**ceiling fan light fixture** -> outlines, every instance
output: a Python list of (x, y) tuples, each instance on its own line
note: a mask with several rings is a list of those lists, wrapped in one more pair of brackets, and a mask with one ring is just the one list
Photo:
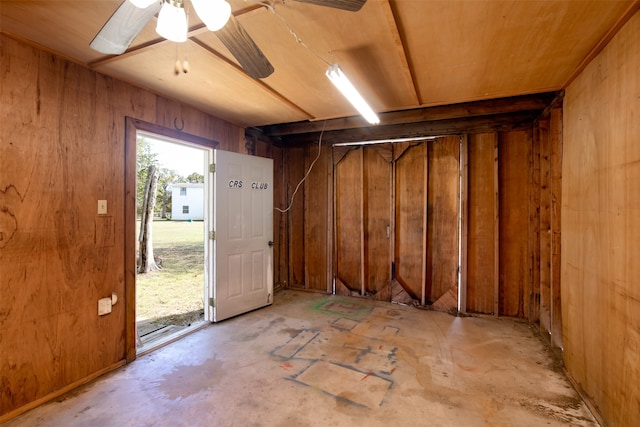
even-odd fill
[(379, 118), (342, 71), (338, 64), (331, 64), (326, 72), (327, 76), (336, 87), (356, 109), (370, 124), (375, 125), (379, 124), (380, 122)]
[(192, 3), (197, 14), (210, 31), (216, 31), (222, 28), (227, 22), (231, 14), (231, 6), (226, 0), (192, 0)]
[(187, 38), (187, 20), (184, 8), (184, 4), (183, 0), (165, 0), (159, 13), (156, 28), (156, 32), (161, 36), (171, 41), (178, 42), (185, 42)]
[(158, 0), (129, 0), (129, 2), (138, 8), (143, 9), (145, 9), (150, 6), (154, 3), (158, 3), (160, 1)]

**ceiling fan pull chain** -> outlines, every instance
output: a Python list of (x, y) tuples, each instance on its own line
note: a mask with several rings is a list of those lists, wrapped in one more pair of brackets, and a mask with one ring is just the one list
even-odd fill
[(182, 69), (183, 73), (187, 74), (190, 70), (190, 66), (187, 57), (187, 52), (188, 46), (186, 42), (184, 45), (184, 59), (182, 65)]
[[(187, 61), (187, 56), (188, 38), (187, 40), (184, 44), (183, 50), (184, 54), (184, 59), (182, 65), (182, 69), (183, 73), (187, 74), (190, 70), (190, 66), (188, 60)], [(190, 16), (190, 7), (187, 6), (186, 13), (187, 27), (188, 27)]]
[(177, 43), (176, 44), (176, 53), (175, 55), (176, 59), (175, 63), (174, 72), (175, 76), (179, 76), (182, 70), (181, 64), (179, 58), (179, 50), (178, 52), (179, 47)]

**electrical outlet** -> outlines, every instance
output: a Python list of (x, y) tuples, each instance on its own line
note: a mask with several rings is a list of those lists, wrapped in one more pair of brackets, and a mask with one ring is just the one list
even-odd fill
[(97, 213), (100, 214), (107, 214), (107, 200), (98, 200), (98, 206)]

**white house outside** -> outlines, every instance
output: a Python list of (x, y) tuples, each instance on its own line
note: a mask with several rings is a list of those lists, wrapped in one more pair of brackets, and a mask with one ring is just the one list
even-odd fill
[(174, 183), (172, 186), (172, 205), (171, 216), (172, 220), (204, 220), (204, 183)]

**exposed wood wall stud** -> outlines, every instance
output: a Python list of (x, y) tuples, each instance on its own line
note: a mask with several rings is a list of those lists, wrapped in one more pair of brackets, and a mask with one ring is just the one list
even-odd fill
[(468, 170), (468, 135), (465, 134), (460, 137), (460, 163), (461, 167), (460, 172), (461, 179), (460, 198), (460, 254), (459, 293), (459, 311), (463, 314), (467, 312), (467, 274), (468, 268), (467, 264), (468, 252)]

